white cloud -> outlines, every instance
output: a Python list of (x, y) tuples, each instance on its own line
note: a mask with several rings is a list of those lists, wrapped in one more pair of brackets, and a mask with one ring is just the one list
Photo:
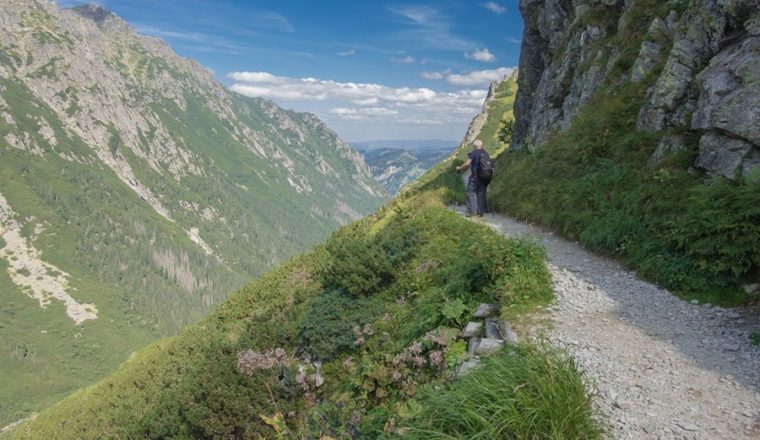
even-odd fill
[(471, 52), (465, 52), (465, 58), (472, 59), (483, 62), (492, 62), (496, 60), (496, 57), (486, 48), (481, 49), (477, 49)]
[(426, 71), (420, 72), (420, 76), (425, 79), (434, 80), (439, 80), (444, 78), (444, 72), (432, 71), (433, 72)]
[(442, 79), (451, 84), (462, 86), (485, 86), (494, 81), (500, 80), (504, 77), (513, 73), (516, 68), (502, 67), (500, 68), (467, 72), (467, 73), (454, 74), (448, 69), (444, 71), (434, 72), (422, 72), (421, 76), (426, 79), (435, 80), (440, 80)]
[(350, 49), (345, 51), (339, 52), (337, 54), (338, 56), (345, 57), (354, 55), (357, 53), (356, 50), (352, 49)]
[(496, 14), (503, 14), (507, 12), (507, 8), (504, 6), (498, 3), (491, 1), (480, 5), (483, 7), (487, 9)]
[(385, 102), (400, 105), (435, 105), (444, 104), (472, 106), (479, 107), (486, 90), (463, 90), (451, 92), (437, 92), (427, 88), (390, 87), (374, 83), (341, 82), (311, 78), (293, 78), (277, 76), (267, 72), (234, 72), (227, 75), (236, 82), (230, 87), (234, 91), (249, 96), (257, 96), (276, 99), (313, 101), (336, 100), (372, 105), (378, 102)]
[(453, 91), (436, 91), (429, 88), (393, 87), (372, 83), (341, 82), (311, 78), (293, 78), (277, 76), (267, 72), (233, 72), (228, 75), (234, 82), (230, 90), (252, 97), (262, 97), (280, 101), (300, 102), (305, 106), (324, 109), (316, 111), (330, 121), (368, 121), (383, 122), (391, 126), (395, 123), (428, 125), (435, 124), (461, 124), (464, 128), (473, 115), (479, 112), (487, 92), (484, 87), (476, 89), (465, 89)]
[(415, 58), (409, 55), (405, 55), (407, 56), (399, 57), (392, 57), (390, 60), (391, 62), (399, 64), (411, 64), (415, 62)]
[(468, 86), (479, 85), (486, 85), (493, 81), (501, 80), (505, 76), (509, 75), (514, 72), (514, 68), (501, 67), (501, 68), (469, 72), (464, 74), (454, 74), (450, 75), (445, 79), (450, 83), (456, 85)]
[(450, 121), (440, 119), (436, 119), (420, 117), (408, 117), (402, 118), (397, 119), (397, 122), (406, 124), (419, 125), (441, 125), (446, 123)]
[(516, 38), (512, 37), (510, 37), (506, 40), (510, 43), (517, 44), (521, 44), (521, 39)]
[(379, 99), (374, 97), (373, 98), (369, 98), (353, 100), (352, 103), (357, 104), (355, 105), (367, 106), (376, 105), (379, 103)]
[(360, 109), (352, 108), (339, 107), (329, 110), (329, 113), (334, 115), (343, 120), (362, 120), (374, 117), (379, 117), (394, 116), (399, 114), (398, 110), (395, 110), (383, 107), (358, 108)]

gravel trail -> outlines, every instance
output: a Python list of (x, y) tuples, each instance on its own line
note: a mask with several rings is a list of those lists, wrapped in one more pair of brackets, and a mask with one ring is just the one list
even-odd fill
[(760, 347), (752, 346), (749, 337), (752, 332), (760, 332), (760, 310), (740, 311), (684, 302), (665, 290), (638, 278), (615, 261), (597, 256), (577, 245), (540, 228), (499, 215), (489, 215), (480, 220), (509, 237), (528, 236), (543, 244), (546, 248), (555, 289), (556, 300), (548, 309), (549, 324), (545, 330), (550, 340), (570, 351), (592, 381), (597, 394), (595, 402), (606, 418), (616, 439), (760, 439)]

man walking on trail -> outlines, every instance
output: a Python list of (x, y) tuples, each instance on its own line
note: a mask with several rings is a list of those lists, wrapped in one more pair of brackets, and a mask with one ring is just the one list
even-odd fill
[(467, 216), (482, 216), (488, 212), (486, 196), (486, 191), (493, 171), (493, 167), (489, 155), (483, 148), (483, 144), (480, 139), (476, 139), (473, 143), (473, 150), (468, 155), (468, 160), (463, 164), (457, 168), (457, 171), (463, 171), (469, 168), (471, 171), (467, 186)]

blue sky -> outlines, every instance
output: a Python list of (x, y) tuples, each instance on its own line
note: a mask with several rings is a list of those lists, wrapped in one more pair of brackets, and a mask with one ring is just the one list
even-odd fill
[[(298, 0), (264, 1), (144, 0), (98, 0), (100, 4), (130, 22), (139, 32), (164, 38), (181, 56), (194, 58), (211, 70), (219, 81), (238, 93), (269, 98), (286, 108), (314, 112), (345, 139), (351, 141), (378, 139), (461, 139), (470, 120), (479, 110), (489, 82), (504, 75), (517, 65), (523, 24), (515, 0), (489, 1), (438, 0), (434, 2)], [(81, 4), (80, 0), (60, 0), (62, 6)]]

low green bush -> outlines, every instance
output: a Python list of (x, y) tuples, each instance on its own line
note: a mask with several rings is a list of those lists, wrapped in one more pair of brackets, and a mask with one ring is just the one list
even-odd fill
[(356, 336), (352, 333), (352, 328), (358, 325), (362, 326), (374, 319), (380, 308), (377, 304), (363, 298), (356, 298), (349, 295), (343, 290), (332, 288), (310, 299), (307, 310), (300, 320), (298, 328), (298, 345), (321, 360), (330, 360), (340, 354), (351, 351), (355, 346)]

